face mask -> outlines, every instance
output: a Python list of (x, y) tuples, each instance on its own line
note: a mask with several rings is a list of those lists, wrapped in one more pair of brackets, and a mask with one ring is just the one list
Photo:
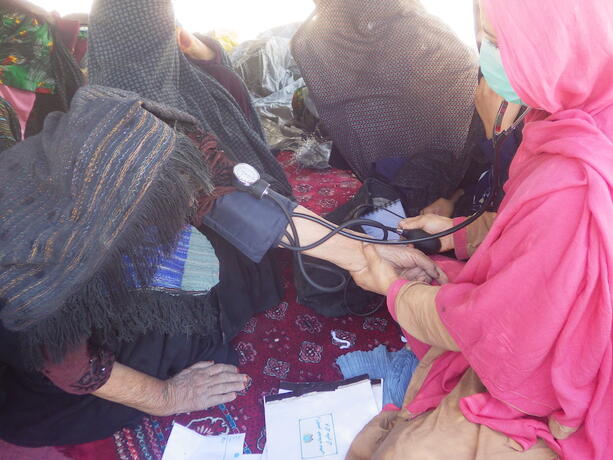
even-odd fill
[(481, 44), (480, 55), (480, 65), (482, 73), (488, 84), (492, 90), (509, 102), (521, 105), (525, 105), (512, 87), (504, 69), (500, 53), (497, 47), (484, 37)]

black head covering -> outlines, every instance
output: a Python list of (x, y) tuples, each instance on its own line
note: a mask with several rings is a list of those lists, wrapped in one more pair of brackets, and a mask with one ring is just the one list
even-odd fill
[[(253, 129), (247, 122), (238, 105), (229, 93), (211, 76), (192, 65), (179, 49), (176, 37), (176, 26), (171, 0), (96, 0), (90, 16), (89, 55), (89, 76), (91, 83), (113, 87), (135, 92), (146, 98), (187, 112), (197, 119), (202, 130), (215, 135), (228, 156), (236, 161), (249, 163), (261, 172), (276, 190), (287, 195), (291, 195), (291, 188), (280, 165), (270, 151), (259, 123)], [(252, 120), (258, 120), (254, 112)]]
[(407, 165), (394, 177), (393, 184), (413, 189), (411, 202), (435, 199), (454, 190), (461, 180), (468, 165), (466, 157), (473, 147), (474, 140), (469, 133), (472, 121), (477, 132), (480, 122), (474, 115), (474, 104), (478, 67), (477, 56), (440, 20), (426, 12), (418, 0), (321, 0), (313, 16), (303, 24), (292, 40), (292, 53), (298, 64), (320, 116), (343, 157), (362, 181), (370, 175), (373, 163), (386, 158), (405, 159)]
[(43, 343), (50, 354), (59, 358), (67, 348), (91, 336), (94, 331), (102, 337), (127, 340), (150, 329), (166, 333), (209, 332), (216, 325), (201, 298), (164, 290), (147, 288), (161, 258), (172, 254), (180, 231), (192, 215), (195, 198), (202, 192), (210, 192), (212, 188), (203, 156), (190, 139), (179, 133), (159, 118), (178, 119), (185, 123), (196, 122), (190, 116), (159, 106), (130, 92), (87, 85), (76, 93), (68, 113), (55, 112), (47, 117), (43, 131), (3, 152), (0, 169), (0, 318), (7, 329), (24, 332), (33, 350)]

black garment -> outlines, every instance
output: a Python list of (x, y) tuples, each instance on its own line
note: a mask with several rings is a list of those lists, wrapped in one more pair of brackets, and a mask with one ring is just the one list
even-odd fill
[(248, 163), (255, 167), (274, 189), (287, 196), (291, 195), (291, 188), (281, 166), (270, 152), (263, 132), (252, 105), (249, 117), (254, 128), (248, 123), (238, 103), (226, 89), (213, 76), (190, 63), (180, 50), (176, 38), (176, 24), (171, 0), (95, 0), (90, 16), (89, 41), (89, 77), (91, 83), (133, 91), (146, 98), (188, 113), (198, 120), (201, 130), (215, 135), (227, 156), (235, 161)]
[(283, 296), (283, 290), (280, 273), (273, 257), (274, 251), (269, 251), (259, 263), (255, 263), (211, 229), (203, 225), (198, 228), (212, 244), (220, 263), (219, 283), (217, 287), (222, 329), (224, 336), (224, 341), (229, 341), (236, 335), (253, 315), (279, 304)]
[(460, 156), (456, 158), (452, 152), (443, 150), (421, 152), (408, 159), (389, 182), (400, 192), (403, 199), (403, 203), (407, 217), (418, 216), (422, 209), (431, 204), (440, 197), (450, 197), (460, 185), (462, 179), (466, 174), (472, 161), (481, 155), (480, 150), (480, 143), (485, 137), (482, 123), (476, 111), (474, 111), (466, 142)]
[[(272, 254), (266, 254), (259, 263), (255, 263), (210, 229), (203, 226), (199, 229), (205, 234), (213, 246), (220, 262), (220, 283), (202, 299), (203, 308), (219, 309), (219, 337), (203, 336), (172, 336), (149, 333), (130, 343), (104, 344), (106, 348), (115, 352), (117, 362), (161, 379), (167, 379), (198, 361), (212, 360), (216, 362), (237, 364), (235, 353), (228, 343), (254, 314), (278, 304), (282, 297), (281, 278)], [(6, 367), (0, 374), (0, 439), (15, 444), (30, 447), (86, 443), (107, 437), (121, 428), (137, 424), (144, 414), (136, 410), (89, 395), (84, 396), (68, 394), (56, 387), (42, 374), (26, 371), (19, 357), (20, 344), (18, 337), (0, 326), (0, 367)]]
[[(86, 443), (107, 437), (123, 427), (137, 424), (144, 414), (137, 410), (90, 395), (75, 395), (66, 393), (53, 385), (42, 373), (25, 371), (17, 351), (20, 345), (18, 335), (0, 327), (0, 362), (6, 366), (0, 377), (0, 438), (13, 444), (30, 447)], [(115, 352), (117, 361), (129, 367), (164, 380), (197, 362), (210, 360), (223, 363), (237, 364), (236, 355), (228, 344), (219, 344), (215, 337), (191, 336), (170, 336), (153, 333), (147, 333), (130, 343), (110, 344), (105, 345)], [(207, 296), (207, 302), (217, 303), (218, 290), (214, 289)]]
[(452, 31), (437, 18), (427, 13), (419, 1), (326, 0), (318, 3), (315, 13), (301, 26), (292, 39), (292, 55), (296, 59), (320, 118), (329, 130), (331, 138), (360, 180), (368, 178), (373, 163), (390, 158), (409, 160), (416, 156), (420, 157), (395, 178), (392, 184), (415, 190), (415, 200), (419, 200), (419, 188), (422, 184), (422, 163), (426, 165), (425, 172), (438, 184), (451, 179), (450, 189), (457, 185), (464, 174), (463, 157), (474, 105), (474, 96), (477, 85), (478, 63), (475, 54), (454, 35)]

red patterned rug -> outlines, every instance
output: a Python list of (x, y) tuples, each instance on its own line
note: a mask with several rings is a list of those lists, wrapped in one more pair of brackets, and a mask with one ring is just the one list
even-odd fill
[[(281, 304), (251, 319), (232, 343), (239, 354), (241, 371), (253, 377), (251, 386), (232, 403), (204, 411), (169, 417), (145, 417), (137, 427), (119, 431), (111, 438), (93, 443), (76, 446), (67, 446), (59, 449), (64, 455), (76, 460), (105, 459), (139, 460), (144, 459), (160, 459), (174, 420), (203, 434), (246, 433), (245, 453), (260, 453), (266, 443), (262, 397), (276, 392), (280, 380), (297, 381), (330, 381), (339, 379), (341, 375), (335, 363), (337, 357), (349, 351), (372, 349), (382, 343), (393, 349), (399, 349), (402, 345), (398, 328), (384, 309), (367, 318), (349, 316), (338, 318), (326, 318), (297, 303), (289, 254), (280, 256), (286, 287), (285, 299)], [(359, 186), (358, 181), (345, 172), (336, 170), (316, 171), (301, 168), (294, 164), (292, 153), (284, 152), (280, 157), (300, 203), (320, 214), (328, 213), (351, 198)]]

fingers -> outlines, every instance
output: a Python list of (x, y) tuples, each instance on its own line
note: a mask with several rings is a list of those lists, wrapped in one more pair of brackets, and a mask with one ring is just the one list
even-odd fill
[(188, 50), (192, 45), (193, 43), (192, 36), (189, 32), (179, 27), (177, 29), (177, 39), (181, 50), (184, 51)]
[(203, 369), (208, 368), (214, 365), (215, 363), (212, 361), (201, 361), (203, 362), (198, 362), (189, 367), (188, 369)]
[(224, 373), (229, 373), (238, 374), (238, 369), (236, 366), (225, 364), (215, 364), (207, 368), (207, 373), (209, 376), (213, 376), (217, 374)]
[(207, 404), (209, 407), (213, 407), (221, 404), (225, 404), (234, 401), (237, 397), (237, 396), (236, 392), (233, 392), (225, 394), (221, 394), (213, 396), (207, 400), (208, 404)]
[(423, 209), (420, 215), (434, 214), (440, 216), (447, 217), (451, 217), (452, 214), (455, 207), (455, 203), (452, 199), (441, 198), (429, 206)]
[(418, 216), (401, 220), (398, 225), (400, 229), (406, 230), (415, 229), (423, 229), (426, 225), (426, 214)]
[(436, 264), (436, 268), (438, 273), (438, 277), (436, 277), (437, 281), (442, 285), (448, 283), (449, 281), (448, 277), (444, 271), (443, 272), (442, 268), (437, 265)]
[(180, 50), (191, 59), (209, 61), (215, 58), (215, 52), (204, 43), (191, 33), (184, 29), (177, 27), (177, 40)]
[(412, 254), (414, 262), (417, 266), (424, 270), (427, 275), (434, 279), (437, 279), (439, 275), (436, 264), (431, 258), (420, 251), (416, 250)]
[(212, 376), (204, 376), (203, 380), (206, 385), (213, 386), (221, 384), (232, 384), (237, 383), (243, 386), (239, 389), (239, 391), (243, 389), (246, 384), (248, 380), (248, 376), (246, 374), (228, 373), (222, 373)]
[(375, 245), (364, 243), (362, 247), (364, 255), (369, 266), (372, 266), (380, 262), (381, 259), (377, 251), (374, 246)]
[(420, 281), (429, 284), (432, 282), (432, 278), (424, 271), (419, 267), (413, 267), (415, 268), (408, 269), (401, 272), (400, 276), (404, 279), (411, 281)]
[(208, 392), (211, 396), (215, 396), (235, 392), (239, 392), (245, 390), (245, 382), (226, 382), (224, 383), (219, 383), (215, 385), (210, 386)]

